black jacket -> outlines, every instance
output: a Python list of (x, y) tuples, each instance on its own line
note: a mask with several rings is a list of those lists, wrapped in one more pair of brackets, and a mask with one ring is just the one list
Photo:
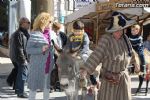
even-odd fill
[(62, 47), (64, 47), (66, 45), (67, 41), (67, 37), (65, 33), (61, 31), (60, 30), (60, 34), (59, 32), (62, 42)]
[(10, 39), (10, 59), (15, 62), (17, 62), (21, 64), (24, 64), (27, 60), (28, 59), (26, 51), (26, 44), (29, 37), (29, 35), (28, 31), (22, 28), (20, 28), (15, 32), (13, 33)]

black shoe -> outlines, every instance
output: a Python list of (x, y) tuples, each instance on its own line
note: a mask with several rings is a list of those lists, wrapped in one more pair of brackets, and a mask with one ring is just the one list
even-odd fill
[(50, 89), (50, 93), (53, 93), (54, 91), (54, 89)]
[(15, 90), (15, 86), (13, 84), (13, 90)]
[(17, 94), (17, 97), (22, 98), (28, 98), (28, 95), (25, 93), (21, 94)]
[(8, 86), (12, 86), (14, 84), (7, 79), (6, 82), (8, 85)]

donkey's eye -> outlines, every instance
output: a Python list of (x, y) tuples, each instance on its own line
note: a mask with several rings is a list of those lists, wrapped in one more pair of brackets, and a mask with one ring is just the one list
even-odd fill
[(68, 67), (69, 72), (70, 71), (72, 70), (72, 66), (70, 64)]
[(69, 68), (72, 68), (72, 65), (69, 65)]

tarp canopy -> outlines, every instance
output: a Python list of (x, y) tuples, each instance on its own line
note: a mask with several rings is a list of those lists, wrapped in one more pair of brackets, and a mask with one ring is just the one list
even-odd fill
[[(85, 19), (92, 18), (98, 15), (98, 14), (102, 14), (103, 13), (98, 11), (97, 12), (96, 5), (98, 3), (93, 2), (95, 3), (90, 4), (90, 5), (80, 9), (71, 14), (66, 17), (65, 23), (68, 23), (80, 18)], [(125, 9), (118, 10), (116, 11), (121, 12), (127, 15), (128, 17), (139, 16), (141, 20), (142, 19), (145, 18), (149, 13), (150, 15), (150, 8), (127, 8)], [(105, 19), (107, 18), (102, 18), (104, 16), (102, 16), (101, 15), (101, 19)], [(105, 13), (105, 14), (108, 12), (102, 12)], [(110, 13), (109, 11), (108, 13)], [(104, 17), (106, 17), (105, 15)]]
[(118, 10), (118, 12), (121, 12), (125, 14), (129, 14), (133, 15), (142, 16), (144, 14), (150, 13), (150, 8), (129, 8), (122, 10)]
[(96, 11), (96, 3), (94, 3), (90, 4), (90, 5), (80, 9), (71, 14), (66, 17), (65, 22), (66, 23), (72, 22), (72, 21), (82, 17), (91, 13), (95, 13)]

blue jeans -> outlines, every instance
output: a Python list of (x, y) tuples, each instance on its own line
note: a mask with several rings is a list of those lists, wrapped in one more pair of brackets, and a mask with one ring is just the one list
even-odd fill
[(18, 63), (17, 62), (18, 66), (18, 71), (16, 81), (16, 87), (15, 91), (16, 89), (16, 94), (23, 94), (24, 92), (24, 86), (27, 79), (28, 68), (27, 65), (22, 64)]
[(139, 57), (141, 63), (140, 67), (140, 71), (145, 72), (146, 72), (146, 64), (145, 60), (144, 51), (142, 50), (136, 50), (137, 53)]

